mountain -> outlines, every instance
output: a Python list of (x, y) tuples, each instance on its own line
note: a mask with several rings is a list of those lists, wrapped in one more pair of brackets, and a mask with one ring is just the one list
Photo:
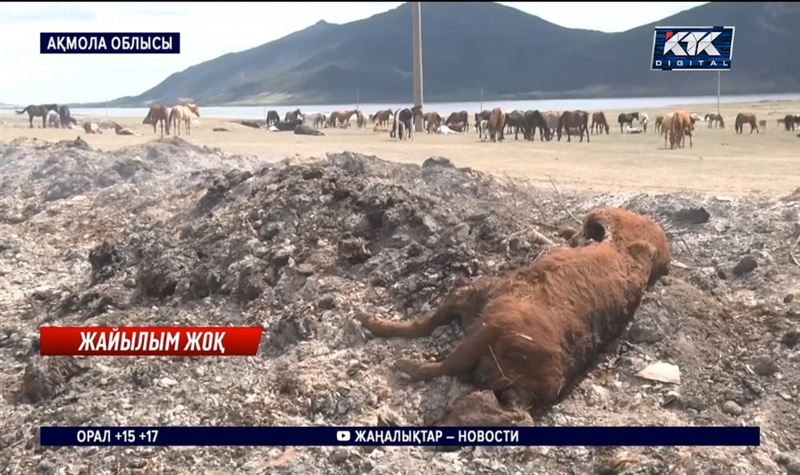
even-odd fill
[[(565, 28), (507, 6), (485, 2), (427, 2), (422, 5), (424, 95), (426, 102), (476, 100), (482, 87), (487, 99), (528, 99), (554, 97), (680, 96), (713, 94), (716, 89), (716, 74), (705, 72), (666, 72), (650, 70), (654, 26), (733, 25), (736, 29), (731, 71), (722, 73), (723, 92), (730, 94), (750, 94), (800, 91), (800, 64), (794, 30), (800, 22), (800, 4), (787, 2), (709, 3), (618, 34)], [(111, 101), (108, 106), (140, 106), (155, 101), (171, 102), (188, 97), (206, 105), (353, 103), (358, 88), (361, 102), (408, 102), (412, 100), (411, 10), (409, 3), (360, 21), (339, 25), (321, 22), (282, 38), (242, 52), (227, 54), (174, 74), (144, 93)]]

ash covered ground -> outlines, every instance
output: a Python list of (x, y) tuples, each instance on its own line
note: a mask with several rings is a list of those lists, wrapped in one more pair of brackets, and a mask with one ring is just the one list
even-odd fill
[[(80, 140), (52, 143), (18, 138), (0, 145), (0, 461), (1, 473), (557, 473), (800, 473), (800, 268), (789, 253), (800, 235), (800, 190), (783, 198), (696, 196), (685, 194), (579, 194), (491, 176), (434, 157), (419, 165), (402, 165), (348, 152), (270, 164), (169, 138), (109, 153), (93, 150)], [(464, 336), (455, 323), (421, 339), (373, 339), (352, 318), (359, 310), (397, 318), (415, 318), (437, 304), (459, 277), (497, 274), (530, 261), (543, 249), (528, 231), (538, 230), (558, 243), (557, 230), (596, 206), (617, 204), (653, 217), (668, 231), (675, 266), (644, 299), (633, 324), (564, 400), (534, 420), (537, 425), (760, 425), (763, 443), (757, 448), (640, 448), (468, 447), (453, 452), (419, 448), (248, 447), (102, 448), (41, 448), (36, 434), (40, 425), (417, 425), (437, 420), (454, 400), (474, 389), (468, 381), (450, 377), (412, 384), (391, 369), (391, 362), (402, 357), (442, 359)], [(260, 325), (265, 330), (258, 356), (213, 358), (39, 357), (38, 328), (42, 325), (90, 326), (211, 325)], [(668, 384), (636, 377), (637, 372), (657, 360), (679, 366), (680, 384)]]

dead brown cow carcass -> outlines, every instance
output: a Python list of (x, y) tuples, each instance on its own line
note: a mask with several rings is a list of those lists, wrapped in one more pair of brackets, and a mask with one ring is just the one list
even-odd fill
[(447, 416), (436, 422), (445, 425), (482, 424), (508, 425), (521, 408), (542, 408), (558, 401), (579, 381), (601, 351), (621, 334), (634, 315), (646, 290), (668, 271), (671, 256), (663, 228), (648, 218), (620, 208), (599, 208), (589, 213), (584, 222), (582, 232), (571, 240), (574, 247), (562, 246), (550, 248), (528, 265), (501, 276), (484, 276), (456, 287), (431, 314), (415, 321), (395, 321), (367, 315), (357, 316), (363, 326), (379, 337), (418, 337), (430, 335), (436, 327), (459, 317), (466, 330), (464, 340), (445, 361), (429, 362), (404, 359), (395, 362), (395, 368), (419, 381), (444, 375), (471, 376), (477, 386), (494, 391), (499, 400), (487, 391), (471, 393), (455, 403)]

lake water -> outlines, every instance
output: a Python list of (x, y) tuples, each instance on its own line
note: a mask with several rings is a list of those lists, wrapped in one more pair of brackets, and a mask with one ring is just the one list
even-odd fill
[[(482, 108), (487, 109), (499, 106), (508, 111), (516, 109), (527, 110), (571, 110), (580, 109), (589, 111), (622, 109), (627, 110), (636, 110), (644, 108), (656, 108), (687, 104), (716, 104), (716, 96), (692, 96), (690, 97), (653, 97), (590, 99), (561, 99), (514, 101), (484, 101)], [(267, 110), (276, 110), (282, 118), (286, 112), (300, 108), (304, 113), (325, 112), (355, 108), (355, 104), (341, 104), (337, 105), (306, 105), (297, 107), (283, 106), (201, 107), (201, 117), (212, 118), (253, 119), (265, 119)], [(106, 117), (144, 117), (147, 113), (147, 108), (72, 108), (72, 114), (77, 116)], [(729, 95), (721, 97), (720, 103), (771, 101), (788, 100), (796, 103), (800, 102), (800, 93), (794, 94), (748, 95)], [(480, 102), (444, 102), (442, 103), (425, 103), (425, 109), (447, 114), (451, 112), (465, 110), (472, 113), (481, 111)], [(409, 107), (409, 104), (361, 104), (358, 108), (368, 115), (387, 108)], [(0, 115), (13, 115), (10, 106), (3, 106)]]

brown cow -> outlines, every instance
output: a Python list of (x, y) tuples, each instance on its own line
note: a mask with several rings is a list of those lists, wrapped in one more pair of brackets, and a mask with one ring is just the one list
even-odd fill
[(497, 400), (474, 393), (454, 404), (449, 415), (438, 422), (443, 425), (463, 423), (462, 417), (481, 423), (503, 423), (519, 407), (539, 409), (554, 403), (567, 394), (582, 377), (606, 346), (618, 337), (633, 318), (645, 292), (669, 272), (670, 250), (664, 231), (657, 223), (643, 216), (618, 208), (602, 208), (591, 211), (585, 220), (582, 233), (572, 240), (578, 247), (557, 246), (542, 253), (530, 264), (501, 276), (484, 276), (456, 287), (432, 313), (420, 319), (411, 321), (394, 321), (363, 314), (356, 316), (362, 325), (378, 337), (418, 337), (430, 335), (437, 327), (459, 318), (465, 329), (465, 338), (443, 362), (430, 362), (402, 359), (395, 363), (395, 368), (415, 380), (425, 380), (445, 375), (456, 376), (468, 375), (486, 389), (494, 391), (503, 402), (511, 401), (516, 408), (501, 408)]
[(497, 107), (492, 110), (488, 123), (488, 133), (492, 142), (503, 141), (504, 139), (505, 114), (501, 107)]

